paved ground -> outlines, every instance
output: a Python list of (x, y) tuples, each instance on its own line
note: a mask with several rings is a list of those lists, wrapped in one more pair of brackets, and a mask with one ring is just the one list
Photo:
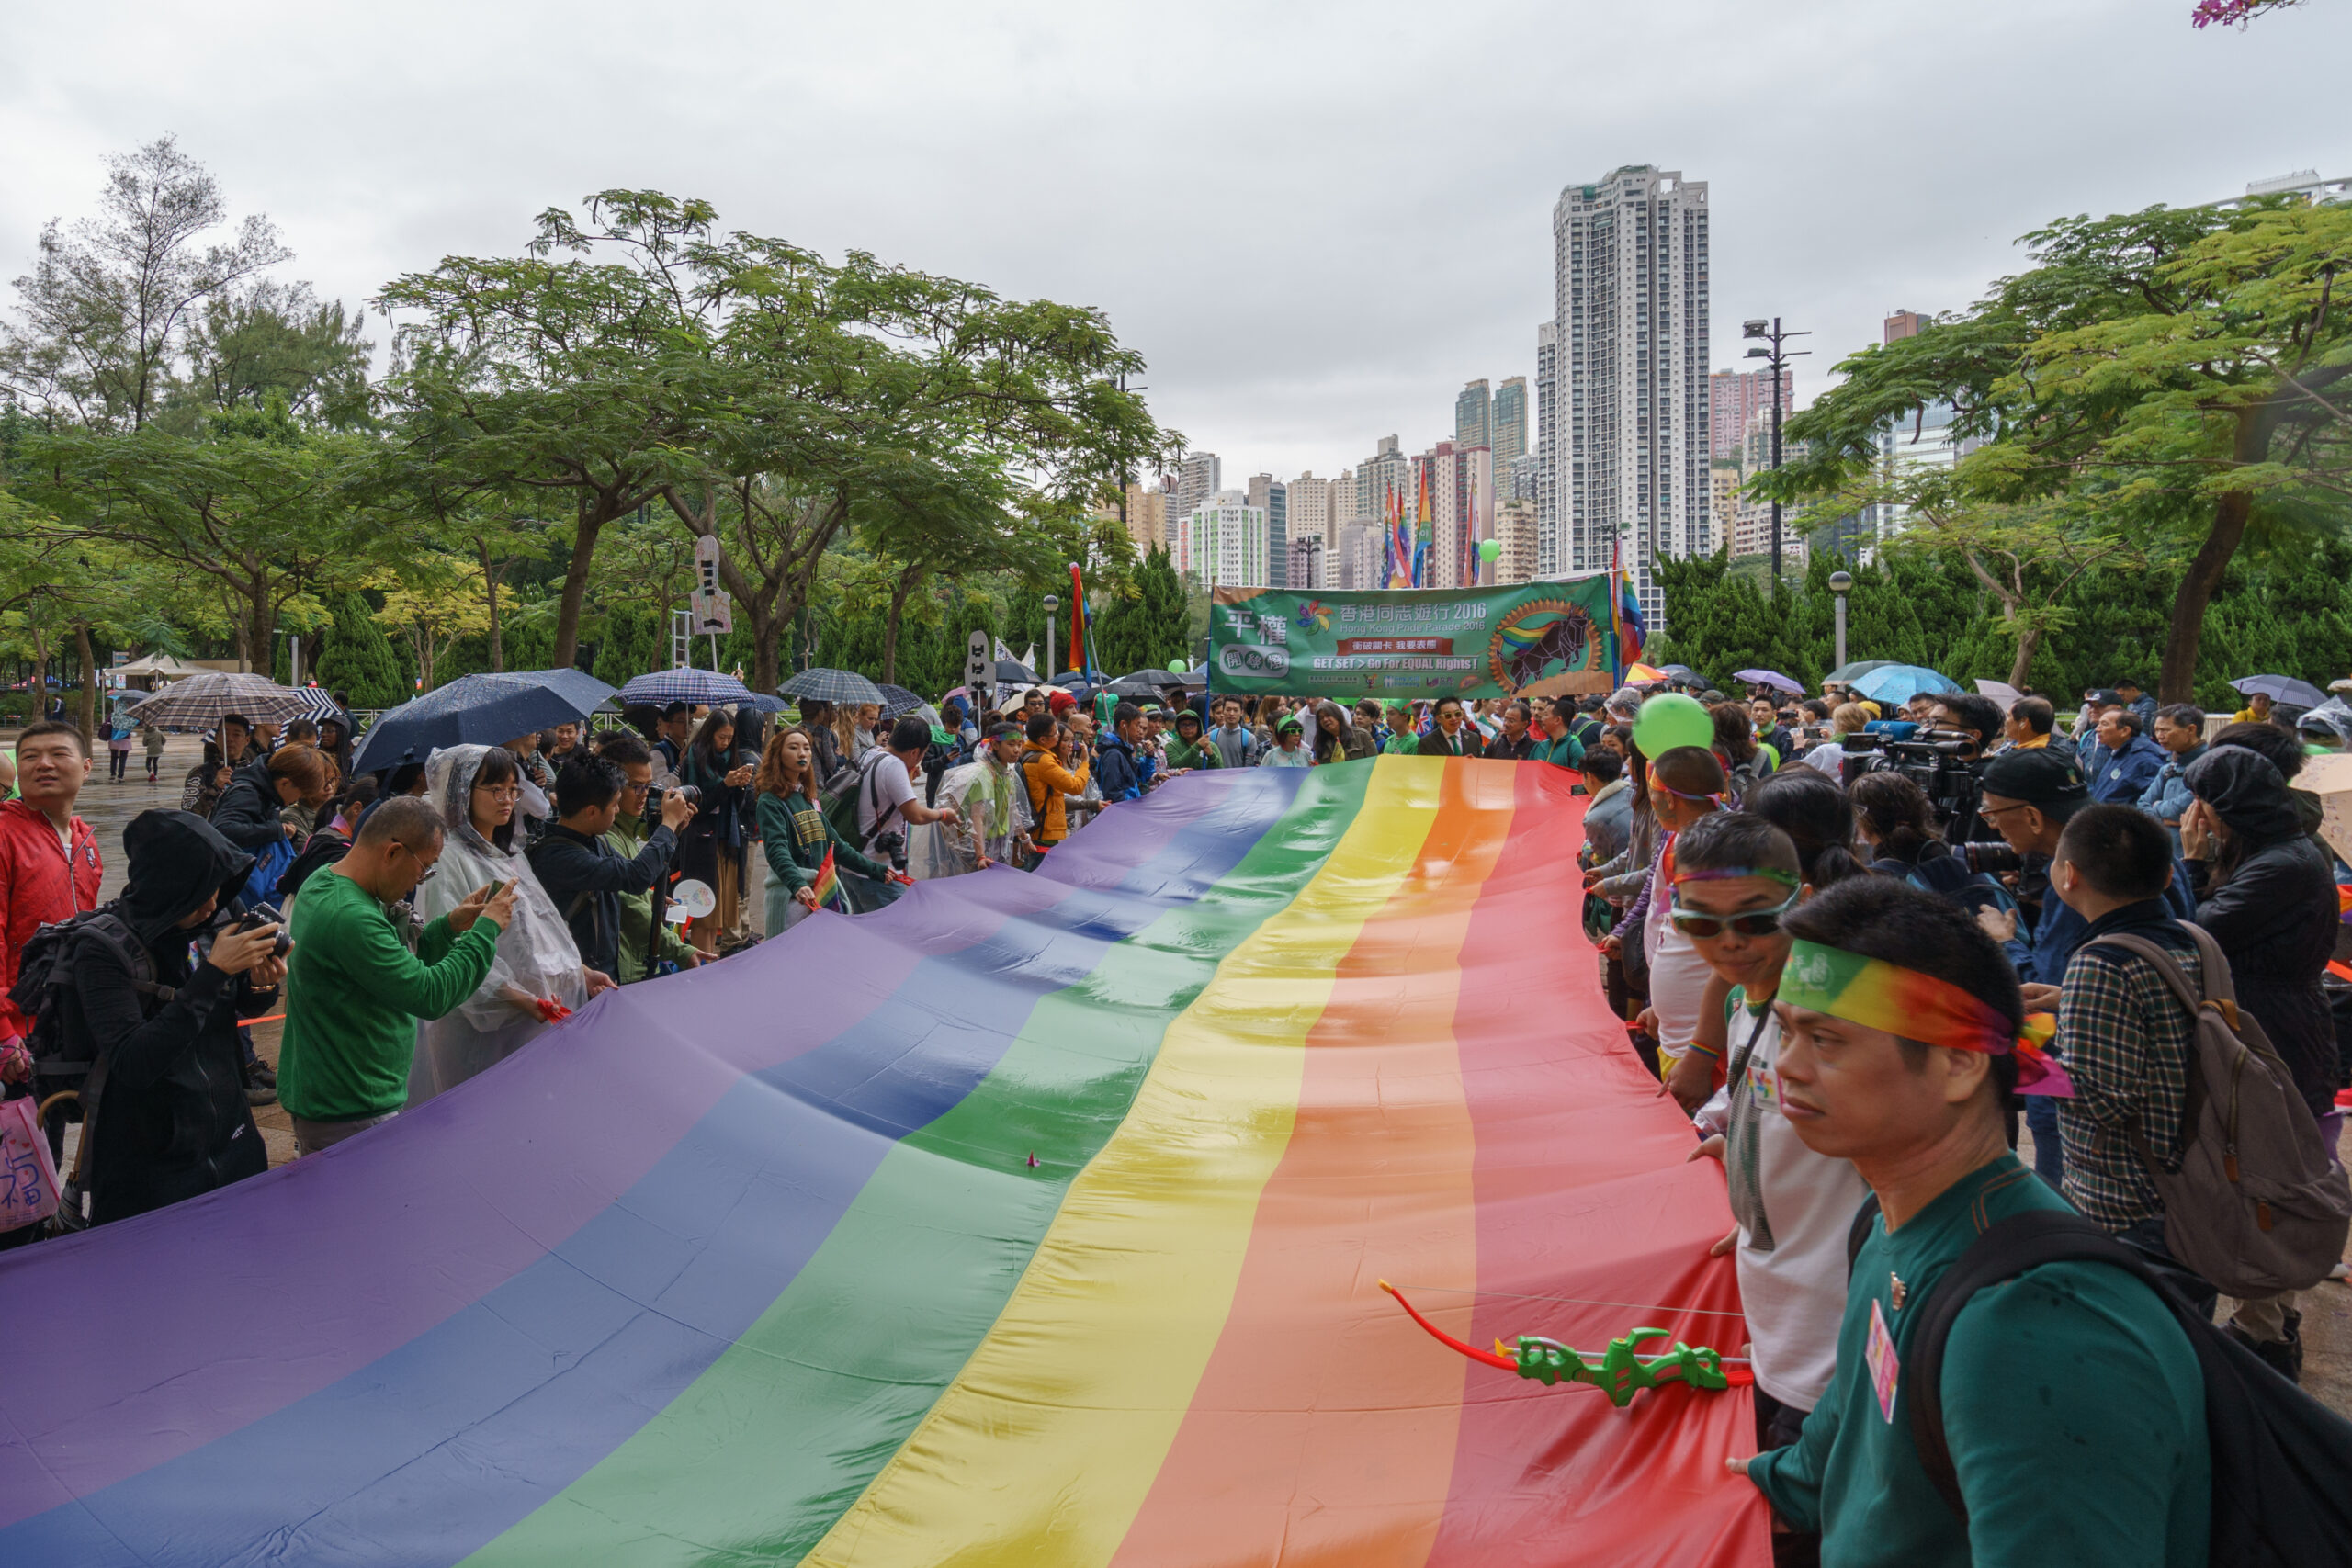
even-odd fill
[[(174, 737), (165, 753), (159, 784), (150, 787), (144, 777), (143, 754), (133, 751), (129, 780), (120, 785), (108, 783), (103, 751), (80, 803), (80, 814), (91, 824), (107, 864), (101, 896), (110, 897), (120, 887), (123, 873), (121, 829), (136, 813), (157, 805), (177, 806), (181, 781), (201, 754), (198, 743), (191, 738)], [(2332, 1282), (2306, 1294), (2302, 1305), (2306, 1357), (2303, 1384), (2336, 1409), (2352, 1415), (2352, 1286)], [(295, 1156), (290, 1122), (279, 1106), (258, 1107), (255, 1115), (275, 1166)], [(254, 1033), (258, 1054), (274, 1064), (277, 1055), (279, 1025), (274, 1021), (256, 1026)], [(755, 928), (761, 923), (760, 859), (755, 855), (752, 906)], [(2030, 1161), (2030, 1134), (2020, 1152)]]

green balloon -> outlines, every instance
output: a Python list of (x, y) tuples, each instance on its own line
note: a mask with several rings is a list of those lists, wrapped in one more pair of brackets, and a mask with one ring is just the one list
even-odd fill
[(1168, 670), (1172, 672), (1182, 673), (1186, 671), (1189, 667), (1186, 660), (1182, 658), (1170, 660), (1167, 665)]
[(1481, 542), (1478, 547), (1478, 552), (1481, 559), (1489, 562), (1497, 559), (1501, 552), (1501, 547), (1498, 540), (1489, 539)]
[(1685, 746), (1712, 747), (1714, 739), (1713, 719), (1704, 705), (1690, 695), (1668, 692), (1651, 697), (1642, 705), (1634, 727), (1634, 739), (1645, 756), (1654, 760), (1668, 750)]

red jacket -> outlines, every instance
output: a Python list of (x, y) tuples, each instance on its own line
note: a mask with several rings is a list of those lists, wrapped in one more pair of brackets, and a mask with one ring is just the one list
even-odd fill
[(31, 1025), (6, 1001), (6, 993), (16, 982), (21, 949), (40, 925), (62, 920), (96, 907), (102, 867), (92, 831), (78, 815), (71, 819), (71, 860), (62, 848), (55, 829), (43, 814), (20, 800), (0, 801), (0, 1040), (23, 1034)]

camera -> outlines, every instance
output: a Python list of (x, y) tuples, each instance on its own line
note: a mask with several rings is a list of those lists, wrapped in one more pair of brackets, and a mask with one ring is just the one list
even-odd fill
[(1844, 737), (1846, 783), (1870, 772), (1896, 772), (1909, 778), (1922, 789), (1939, 822), (1973, 815), (1983, 795), (1977, 773), (1976, 737), (1966, 731), (1921, 729), (1904, 739), (1867, 730)]
[(252, 931), (266, 925), (275, 925), (278, 928), (273, 942), (273, 956), (281, 959), (289, 954), (292, 943), (287, 931), (285, 917), (274, 907), (266, 903), (250, 906), (243, 916), (232, 920), (225, 919), (216, 925), (215, 930)]
[(1988, 842), (1967, 842), (1955, 847), (1955, 851), (1970, 873), (1997, 875), (2022, 870), (2023, 858), (2004, 841), (1996, 840)]
[(673, 782), (665, 783), (657, 781), (649, 789), (643, 814), (644, 819), (650, 822), (658, 822), (662, 817), (666, 796), (673, 793), (690, 804), (699, 803), (699, 790), (696, 786), (679, 784)]

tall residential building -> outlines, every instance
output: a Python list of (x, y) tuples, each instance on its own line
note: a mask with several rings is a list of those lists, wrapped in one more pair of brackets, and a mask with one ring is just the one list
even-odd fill
[(1517, 585), (1533, 580), (1536, 554), (1536, 514), (1532, 500), (1512, 500), (1499, 502), (1496, 513), (1494, 536), (1502, 547), (1494, 564), (1492, 581), (1494, 585)]
[[(1736, 499), (1733, 511), (1732, 552), (1734, 556), (1769, 555), (1772, 547), (1771, 503), (1741, 496)], [(1741, 483), (1772, 468), (1771, 414), (1769, 405), (1749, 415), (1740, 447)], [(1781, 538), (1783, 570), (1803, 567), (1806, 547), (1803, 534), (1792, 526), (1784, 507)], [(1800, 452), (1783, 438), (1782, 460), (1793, 460)]]
[(1391, 497), (1398, 499), (1409, 515), (1414, 503), (1411, 460), (1400, 452), (1396, 435), (1380, 437), (1374, 455), (1356, 467), (1353, 518), (1367, 518), (1377, 522), (1385, 520)]
[(1187, 516), (1182, 533), (1182, 547), (1175, 563), (1178, 571), (1206, 589), (1224, 586), (1269, 586), (1268, 526), (1265, 509), (1250, 505), (1245, 491), (1217, 491)]
[(1332, 507), (1334, 482), (1315, 477), (1310, 469), (1287, 483), (1286, 537), (1292, 541), (1312, 538), (1329, 545), (1333, 537), (1334, 520)]
[(1377, 523), (1358, 519), (1340, 525), (1333, 556), (1336, 565), (1327, 558), (1326, 574), (1336, 578), (1336, 587), (1344, 590), (1370, 590), (1385, 588), (1385, 531)]
[(1651, 626), (1665, 627), (1663, 595), (1650, 577), (1653, 562), (1694, 555), (1705, 532), (1709, 499), (1708, 281), (1707, 185), (1647, 164), (1622, 166), (1593, 184), (1566, 187), (1555, 209), (1555, 276), (1552, 417), (1538, 436), (1551, 450), (1554, 525), (1539, 544), (1539, 574), (1547, 577), (1607, 570), (1618, 547)]
[(1355, 477), (1351, 470), (1344, 470), (1329, 481), (1329, 522), (1328, 542), (1336, 543), (1339, 527), (1365, 515), (1356, 503), (1357, 490)]
[(1529, 450), (1529, 414), (1526, 377), (1512, 377), (1502, 381), (1494, 393), (1490, 420), (1490, 443), (1498, 474), (1510, 463), (1526, 455)]
[(1544, 321), (1538, 325), (1536, 354), (1537, 378), (1537, 435), (1535, 472), (1539, 572), (1557, 576), (1554, 564), (1563, 558), (1560, 547), (1560, 496), (1554, 468), (1556, 442), (1552, 434), (1559, 429), (1560, 396), (1556, 321)]
[(1495, 460), (1496, 491), (1498, 502), (1523, 500), (1534, 504), (1539, 499), (1538, 475), (1540, 459), (1534, 454), (1522, 454), (1505, 462), (1498, 453)]
[(1277, 588), (1287, 587), (1286, 571), (1288, 558), (1286, 520), (1287, 486), (1262, 472), (1250, 479), (1246, 492), (1249, 505), (1264, 511), (1267, 520), (1268, 538), (1267, 554), (1270, 574), (1264, 585)]
[(1883, 330), (1883, 343), (1886, 344), (1915, 336), (1928, 323), (1928, 319), (1920, 313), (1899, 309), (1884, 320)]
[(1742, 463), (1738, 456), (1713, 458), (1710, 465), (1710, 526), (1704, 554), (1718, 554), (1734, 537), (1740, 499), (1739, 492), (1744, 478)]
[(1181, 459), (1168, 515), (1170, 524), (1180, 530), (1195, 511), (1222, 490), (1221, 462), (1214, 453), (1193, 453)]
[[(1922, 405), (1906, 417), (1881, 428), (1877, 435), (1880, 478), (1891, 480), (1923, 468), (1949, 469), (1984, 443), (1981, 437), (1956, 438), (1951, 429), (1957, 412), (1948, 401)], [(1908, 505), (1883, 502), (1862, 509), (1860, 533), (1868, 543), (1883, 542), (1903, 533), (1908, 525)]]
[(1148, 490), (1138, 483), (1130, 483), (1125, 487), (1126, 529), (1137, 555), (1141, 556), (1155, 547), (1166, 547), (1169, 542), (1167, 527), (1167, 495), (1156, 487)]
[(1414, 515), (1419, 518), (1419, 490), (1425, 486), (1429, 495), (1428, 550), (1424, 564), (1424, 586), (1447, 588), (1463, 587), (1475, 581), (1476, 546), (1491, 533), (1493, 499), (1492, 452), (1486, 446), (1464, 447), (1442, 440), (1418, 459)]
[(1488, 382), (1483, 378), (1468, 382), (1456, 400), (1453, 441), (1457, 447), (1492, 446), (1491, 400)]
[(1300, 536), (1290, 538), (1287, 549), (1287, 587), (1295, 591), (1313, 592), (1324, 590), (1329, 586), (1326, 580), (1327, 543), (1321, 536)]
[[(1770, 368), (1751, 371), (1717, 370), (1709, 377), (1711, 458), (1737, 457), (1749, 417), (1759, 409), (1769, 410), (1772, 398)], [(1782, 371), (1782, 405), (1784, 412), (1795, 410), (1793, 371)]]

